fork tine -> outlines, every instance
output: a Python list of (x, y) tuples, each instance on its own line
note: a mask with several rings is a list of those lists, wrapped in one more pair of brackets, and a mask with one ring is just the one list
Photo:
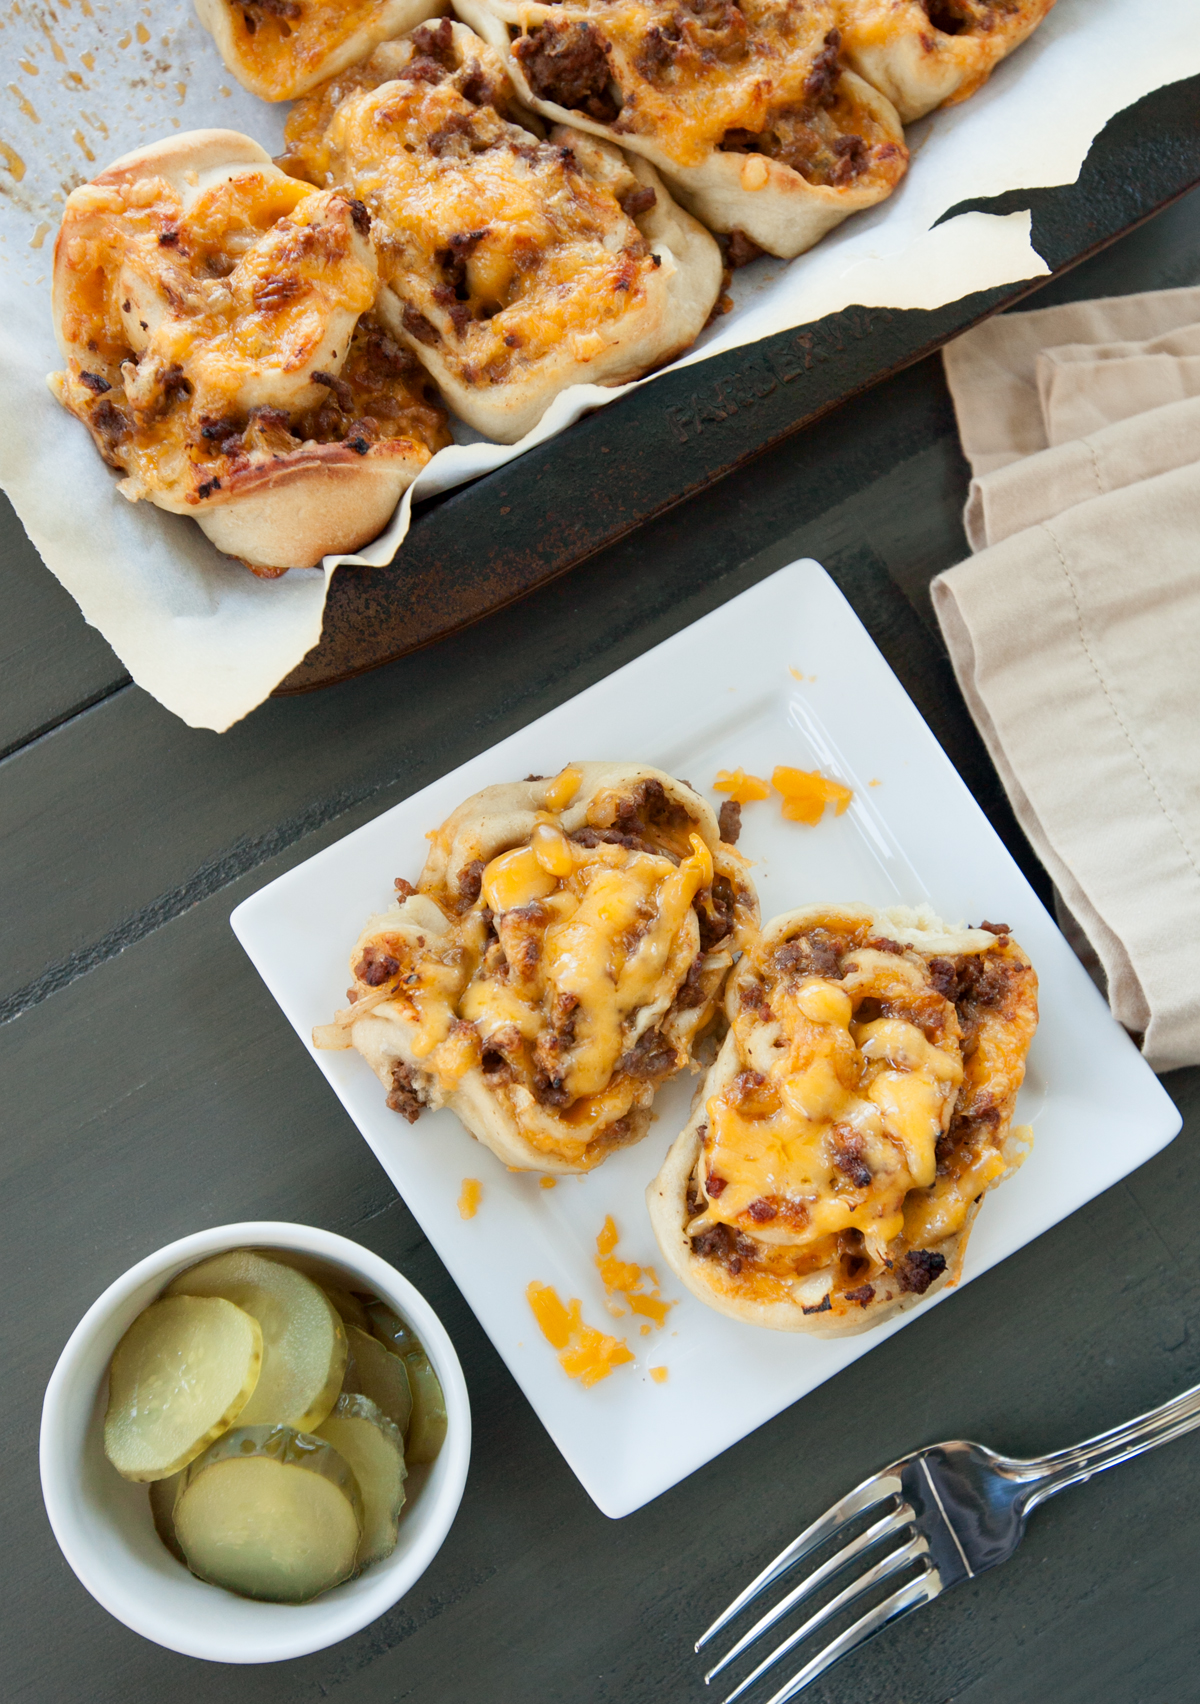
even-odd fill
[(695, 1649), (698, 1653), (721, 1629), (775, 1581), (820, 1544), (833, 1536), (854, 1517), (889, 1497), (901, 1493), (901, 1482), (897, 1474), (884, 1473), (874, 1475), (849, 1493), (806, 1529), (760, 1573), (710, 1626), (696, 1643)]
[(836, 1662), (890, 1623), (937, 1597), (942, 1589), (937, 1569), (930, 1567), (926, 1572), (906, 1584), (831, 1642), (796, 1675), (768, 1700), (766, 1704), (786, 1704)]
[(811, 1573), (755, 1624), (705, 1676), (706, 1685), (773, 1625), (854, 1558), (881, 1540), (898, 1532), (915, 1518), (910, 1505), (901, 1503)]
[(723, 1704), (731, 1704), (791, 1650), (862, 1594), (899, 1571), (927, 1551), (926, 1541), (915, 1531), (910, 1539), (844, 1588), (840, 1593), (794, 1632), (746, 1677)]

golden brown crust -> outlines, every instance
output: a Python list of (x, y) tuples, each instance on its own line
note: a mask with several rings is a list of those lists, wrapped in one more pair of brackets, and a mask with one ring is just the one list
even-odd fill
[(377, 50), (370, 60), (300, 102), (288, 123), (289, 167), (316, 184), (342, 184), (364, 200), (377, 224), (381, 279), (379, 311), (390, 332), (429, 370), (457, 413), (475, 429), (500, 442), (516, 442), (533, 428), (560, 391), (575, 383), (619, 384), (636, 378), (688, 348), (704, 325), (721, 289), (722, 265), (717, 245), (696, 220), (676, 206), (652, 166), (630, 164), (616, 148), (562, 127), (545, 142), (505, 116), (519, 111), (502, 59), (465, 26), (444, 21)]
[[(661, 0), (565, 0), (559, 5), (519, 0), (455, 0), (455, 10), (503, 55), (521, 99), (547, 118), (601, 136), (651, 161), (679, 201), (715, 232), (739, 233), (770, 253), (789, 258), (806, 250), (853, 212), (875, 204), (893, 191), (907, 167), (901, 122), (888, 98), (840, 63), (833, 6), (825, 0), (800, 10), (761, 0), (733, 6), (722, 0), (698, 0), (684, 11)], [(587, 54), (597, 67), (588, 81)]]
[(366, 215), (344, 192), (317, 192), (283, 174), (256, 143), (234, 132), (200, 130), (125, 155), (69, 197), (54, 253), (54, 328), (68, 365), (50, 381), (56, 397), (87, 426), (105, 460), (125, 474), (121, 493), (196, 519), (218, 547), (266, 574), (315, 565), (328, 552), (354, 549), (381, 531), (400, 496), (449, 433), (427, 380), (369, 316), (378, 286)]
[(397, 37), (444, 10), (443, 0), (287, 0), (265, 7), (260, 0), (194, 0), (196, 14), (213, 39), (229, 71), (252, 93), (267, 101), (293, 100), (324, 81), (366, 58), (379, 43)]
[(353, 951), (353, 1003), (314, 1037), (320, 1046), (354, 1046), (390, 1091), (389, 1105), (413, 1118), (424, 1104), (451, 1107), (471, 1132), (511, 1167), (582, 1173), (646, 1134), (656, 1087), (693, 1061), (697, 1042), (713, 1021), (731, 960), (756, 927), (757, 907), (744, 859), (722, 842), (711, 807), (689, 788), (652, 767), (581, 762), (555, 776), (490, 787), (463, 803), (434, 834), (419, 888), (390, 912), (371, 919)]
[(815, 906), (773, 920), (730, 979), (725, 1000), (732, 1026), (687, 1123), (646, 1195), (651, 1219), (665, 1258), (694, 1294), (721, 1313), (767, 1328), (836, 1337), (865, 1331), (957, 1280), (982, 1195), (1018, 1167), (1028, 1149), (1028, 1133), (1011, 1130), (1011, 1118), (1036, 1017), (1036, 976), (1008, 932), (948, 930), (929, 912)]
[(940, 106), (958, 104), (984, 85), (997, 64), (1026, 40), (1050, 12), (1056, 0), (835, 0), (845, 57), (855, 70), (890, 99), (906, 125)]

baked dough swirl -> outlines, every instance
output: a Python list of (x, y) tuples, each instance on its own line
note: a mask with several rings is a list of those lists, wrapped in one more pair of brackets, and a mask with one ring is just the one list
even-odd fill
[(121, 494), (194, 518), (217, 546), (266, 576), (319, 562), (325, 553), (355, 548), (381, 532), (404, 489), (448, 437), (445, 414), (427, 377), (372, 316), (379, 285), (366, 210), (343, 190), (317, 190), (282, 173), (256, 143), (231, 131), (190, 132), (130, 154), (69, 195), (54, 257), (54, 318), (67, 369), (50, 377), (52, 392), (88, 428), (106, 462), (124, 472)]
[(194, 0), (198, 18), (211, 35), (228, 69), (250, 92), (268, 101), (292, 100), (367, 57), (379, 43), (397, 37), (442, 11), (442, 0)]
[(730, 1028), (691, 1117), (646, 1195), (662, 1253), (697, 1297), (731, 1317), (780, 1330), (840, 1336), (868, 1329), (957, 1277), (981, 1197), (1020, 1166), (1030, 1142), (1011, 1122), (1037, 1015), (1035, 972), (1007, 931), (948, 929), (928, 911), (819, 907), (787, 913), (768, 924), (731, 976), (725, 1001)]
[(313, 1035), (318, 1047), (356, 1047), (389, 1091), (387, 1103), (413, 1121), (424, 1106), (452, 1108), (469, 1130), (512, 1168), (583, 1173), (647, 1133), (655, 1089), (694, 1060), (696, 1044), (714, 1017), (729, 967), (755, 931), (758, 908), (744, 858), (722, 841), (712, 809), (689, 787), (652, 768), (595, 762), (572, 765), (555, 777), (490, 787), (465, 802), (431, 837), (431, 850), (417, 890), (402, 882), (400, 903), (368, 922), (352, 953), (351, 1005)]
[(343, 185), (364, 202), (374, 218), (382, 288), (378, 311), (390, 330), (430, 371), (457, 414), (477, 430), (502, 442), (516, 442), (535, 426), (556, 395), (575, 382), (617, 385), (666, 362), (694, 342), (718, 298), (723, 273), (718, 247), (706, 230), (675, 205), (652, 166), (575, 131), (556, 129), (547, 142), (508, 119), (516, 104), (502, 60), (464, 25), (444, 20), (376, 50), (371, 59), (299, 103), (287, 124), (288, 166), (320, 185)]
[(985, 83), (998, 63), (1028, 38), (1051, 10), (1056, 0), (834, 0), (846, 61), (892, 101), (904, 123), (909, 124), (939, 106), (956, 104), (968, 98)]
[(666, 179), (676, 197), (710, 228), (787, 258), (810, 247), (849, 215), (890, 195), (908, 167), (900, 120), (890, 101), (842, 63), (834, 5), (828, 0), (800, 6), (787, 0), (559, 0), (455, 0), (455, 10), (504, 55), (521, 99), (548, 118), (609, 139), (650, 161)]

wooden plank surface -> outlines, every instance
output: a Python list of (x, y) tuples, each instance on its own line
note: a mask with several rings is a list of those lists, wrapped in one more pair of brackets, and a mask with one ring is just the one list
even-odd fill
[[(690, 1640), (764, 1556), (871, 1468), (922, 1442), (963, 1433), (1015, 1451), (1052, 1448), (1129, 1415), (1200, 1378), (1200, 1279), (1193, 1235), (1200, 1209), (1200, 1071), (1166, 1079), (1189, 1121), (1181, 1138), (1153, 1163), (638, 1514), (615, 1524), (598, 1515), (567, 1470), (404, 1207), (266, 994), (227, 928), (230, 909), (265, 880), (790, 560), (810, 550), (827, 563), (1010, 845), (1032, 869), (955, 689), (928, 613), (928, 578), (963, 552), (958, 513), (966, 483), (940, 370), (929, 362), (888, 382), (561, 580), (443, 645), (321, 694), (270, 703), (223, 739), (185, 729), (128, 686), (71, 612), (49, 599), (21, 642), (55, 664), (35, 705), (25, 676), (0, 692), (12, 725), (40, 735), (0, 765), (5, 996), (15, 1017), (0, 1029), (4, 1305), (2, 1695), (21, 1704), (307, 1703), (684, 1704), (704, 1695)], [(75, 1581), (48, 1532), (37, 1488), (36, 1433), (41, 1391), (67, 1334), (97, 1292), (142, 1254), (200, 1225), (258, 1215), (319, 1223), (365, 1242), (408, 1273), (443, 1316), (464, 1361), (477, 1429), (471, 1477), (459, 1520), (430, 1571), (398, 1607), (354, 1639), (306, 1660), (249, 1671), (189, 1662), (138, 1639), (102, 1612)], [(810, 1692), (816, 1704), (1125, 1704), (1192, 1698), (1200, 1609), (1192, 1582), (1200, 1549), (1200, 1440), (1185, 1440), (1050, 1504), (1014, 1561), (893, 1630)], [(1050, 288), (1062, 297), (1200, 280), (1200, 196)], [(81, 711), (71, 683), (91, 656), (98, 702)]]

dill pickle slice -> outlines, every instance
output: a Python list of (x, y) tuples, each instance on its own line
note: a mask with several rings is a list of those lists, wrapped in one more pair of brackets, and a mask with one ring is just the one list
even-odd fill
[(373, 1334), (404, 1361), (412, 1394), (412, 1411), (406, 1434), (406, 1459), (410, 1465), (434, 1461), (446, 1436), (446, 1416), (443, 1393), (436, 1375), (419, 1339), (408, 1324), (385, 1303), (374, 1300), (366, 1305)]
[(389, 1305), (378, 1300), (371, 1300), (366, 1307), (372, 1334), (389, 1350), (402, 1357), (412, 1350), (421, 1348), (419, 1340), (412, 1330)]
[(142, 1482), (167, 1478), (186, 1466), (240, 1417), (257, 1387), (263, 1361), (263, 1336), (256, 1318), (226, 1298), (179, 1296), (156, 1301), (143, 1310), (120, 1341), (110, 1364), (108, 1405), (104, 1426), (104, 1448), (109, 1460), (124, 1478)]
[(363, 1300), (353, 1292), (340, 1288), (323, 1285), (324, 1292), (347, 1328), (352, 1326), (365, 1332), (369, 1329), (369, 1320)]
[(351, 1466), (329, 1442), (286, 1426), (242, 1426), (226, 1434), (187, 1468), (174, 1507), (175, 1533), (190, 1569), (202, 1579), (243, 1596), (278, 1603), (302, 1603), (339, 1584), (354, 1572), (362, 1531), (363, 1499)]
[(186, 1558), (175, 1534), (174, 1519), (174, 1503), (183, 1475), (182, 1471), (167, 1478), (153, 1481), (148, 1486), (150, 1505), (155, 1528), (163, 1544), (180, 1561), (186, 1564)]
[(399, 1430), (402, 1438), (409, 1426), (413, 1403), (408, 1371), (405, 1362), (382, 1345), (374, 1336), (351, 1326), (347, 1329), (348, 1359), (342, 1389), (347, 1394), (359, 1393), (370, 1399)]
[(365, 1305), (371, 1298), (366, 1294), (353, 1291), (347, 1285), (348, 1274), (329, 1260), (300, 1251), (286, 1250), (261, 1251), (265, 1257), (292, 1267), (301, 1272), (322, 1289), (346, 1326), (354, 1325), (363, 1330), (370, 1329)]
[(222, 1296), (258, 1320), (262, 1332), (263, 1362), (257, 1386), (239, 1418), (242, 1425), (279, 1425), (309, 1432), (331, 1412), (340, 1390), (346, 1361), (346, 1334), (341, 1319), (318, 1285), (295, 1268), (246, 1248), (219, 1254), (178, 1275), (166, 1291), (166, 1296)]
[(446, 1436), (447, 1420), (443, 1394), (440, 1383), (424, 1350), (419, 1348), (408, 1353), (404, 1358), (409, 1377), (413, 1400), (412, 1415), (406, 1439), (406, 1459), (410, 1465), (432, 1462), (438, 1455)]
[(405, 1500), (404, 1482), (406, 1475), (402, 1434), (395, 1424), (365, 1395), (343, 1393), (333, 1411), (315, 1434), (332, 1445), (351, 1467), (363, 1497), (363, 1529), (356, 1560), (358, 1570), (391, 1554), (397, 1542), (399, 1517)]

